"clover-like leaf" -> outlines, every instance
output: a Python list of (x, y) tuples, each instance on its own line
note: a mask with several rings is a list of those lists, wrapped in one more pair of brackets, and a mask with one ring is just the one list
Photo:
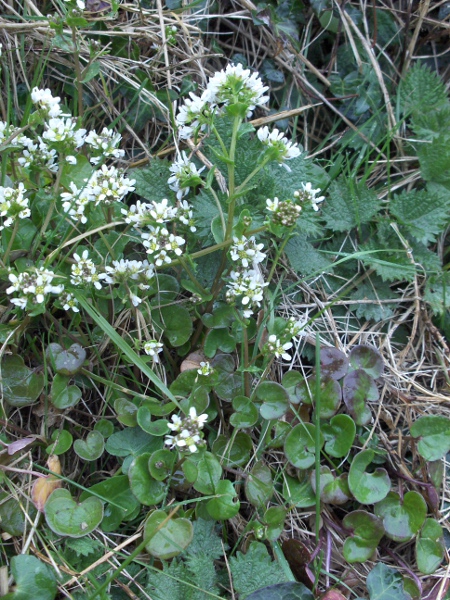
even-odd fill
[(447, 417), (435, 415), (423, 416), (413, 423), (410, 430), (411, 434), (415, 438), (420, 438), (417, 447), (420, 454), (425, 460), (430, 461), (438, 460), (447, 454), (450, 450), (450, 421)]
[(379, 468), (375, 469), (375, 471), (370, 473), (366, 471), (367, 467), (371, 464), (375, 456), (372, 450), (368, 449), (358, 453), (353, 460), (350, 468), (348, 481), (350, 490), (356, 499), (363, 504), (373, 504), (382, 500), (386, 497), (390, 490), (391, 486), (391, 481), (385, 469)]
[(54, 600), (57, 593), (57, 583), (55, 573), (52, 568), (33, 556), (24, 554), (20, 554), (11, 558), (11, 573), (15, 582), (14, 591), (4, 596), (5, 600), (35, 600), (37, 597), (40, 600)]
[(45, 517), (48, 525), (52, 531), (59, 535), (77, 538), (87, 535), (96, 529), (103, 519), (103, 503), (97, 498), (92, 496), (88, 498), (80, 503), (75, 502), (68, 490), (64, 489), (57, 489), (51, 494), (46, 503), (44, 509)]
[(156, 510), (150, 514), (144, 525), (144, 539), (148, 541), (146, 545), (146, 550), (153, 556), (162, 560), (167, 560), (181, 553), (190, 543), (193, 537), (193, 525), (187, 518), (168, 518), (167, 513), (161, 510)]
[(339, 350), (333, 347), (322, 347), (320, 351), (320, 370), (321, 376), (328, 376), (336, 380), (342, 379), (347, 373), (349, 365), (349, 361), (345, 354)]
[(404, 496), (402, 500), (396, 492), (391, 492), (381, 501), (375, 504), (374, 511), (377, 516), (382, 519), (383, 524), (387, 537), (395, 541), (400, 542), (408, 541), (415, 536), (422, 526), (425, 520), (427, 512), (427, 506), (425, 501), (419, 493), (412, 491), (408, 491)]
[(105, 445), (103, 435), (99, 432), (94, 430), (89, 432), (85, 440), (78, 439), (74, 443), (73, 447), (76, 454), (85, 461), (93, 461), (98, 459), (103, 453)]
[(253, 426), (258, 421), (258, 411), (254, 403), (247, 396), (236, 396), (233, 400), (232, 404), (235, 411), (230, 417), (229, 421), (233, 427), (245, 429)]
[(356, 424), (350, 416), (344, 414), (340, 414), (331, 418), (330, 423), (322, 423), (321, 428), (325, 441), (324, 450), (327, 454), (336, 458), (340, 458), (346, 456), (352, 447), (356, 433)]
[(162, 501), (166, 494), (166, 486), (163, 482), (156, 479), (151, 476), (148, 466), (150, 455), (149, 453), (143, 453), (132, 461), (129, 467), (128, 474), (131, 489), (136, 498), (143, 504), (147, 506), (152, 506), (157, 504)]
[(220, 480), (217, 484), (215, 491), (216, 497), (207, 502), (206, 507), (209, 515), (216, 520), (225, 520), (234, 517), (239, 511), (240, 503), (235, 490), (231, 481), (227, 480)]
[(365, 511), (355, 511), (346, 515), (343, 521), (344, 527), (353, 530), (353, 536), (345, 540), (343, 550), (344, 557), (349, 563), (364, 562), (370, 558), (382, 537), (384, 533), (384, 530), (381, 519)]
[(161, 449), (152, 453), (149, 459), (148, 464), (149, 471), (152, 477), (161, 482), (171, 475), (177, 457), (176, 453), (166, 449)]
[(367, 424), (371, 418), (371, 412), (366, 405), (366, 401), (375, 401), (379, 399), (379, 394), (378, 389), (374, 380), (371, 376), (362, 369), (358, 369), (347, 374), (343, 382), (343, 398), (348, 410), (355, 420), (356, 424), (361, 425)]
[(422, 574), (430, 574), (434, 573), (441, 563), (445, 553), (445, 547), (442, 527), (436, 519), (427, 518), (416, 540), (416, 549), (415, 547), (417, 565)]
[(289, 407), (289, 396), (283, 386), (275, 382), (269, 381), (264, 381), (256, 388), (256, 397), (263, 402), (260, 408), (260, 413), (263, 418), (268, 420), (277, 419), (283, 416), (287, 411)]
[(86, 352), (82, 346), (78, 343), (72, 344), (66, 351), (60, 344), (54, 343), (50, 343), (46, 350), (46, 353), (56, 373), (61, 375), (72, 376), (80, 371), (86, 359)]
[(248, 501), (253, 505), (257, 507), (262, 507), (270, 500), (274, 492), (271, 469), (261, 461), (257, 461), (253, 466), (245, 482), (245, 493)]
[(14, 407), (19, 408), (33, 404), (39, 398), (44, 386), (44, 373), (37, 373), (25, 366), (24, 362), (21, 356), (17, 355), (5, 355), (1, 362), (1, 384), (3, 397), (8, 404)]
[(349, 361), (351, 366), (354, 370), (361, 369), (371, 376), (375, 379), (379, 378), (383, 374), (384, 368), (384, 361), (382, 355), (374, 347), (363, 345), (356, 345), (351, 351), (349, 355)]
[(76, 405), (82, 396), (81, 390), (75, 385), (68, 385), (71, 377), (66, 375), (55, 374), (51, 388), (50, 399), (53, 405), (60, 410), (65, 410)]
[[(315, 463), (315, 426), (310, 423), (301, 423), (296, 426), (288, 433), (284, 446), (284, 450), (286, 457), (293, 466), (302, 469), (306, 469)], [(322, 448), (324, 441), (322, 433), (320, 433), (320, 448)]]

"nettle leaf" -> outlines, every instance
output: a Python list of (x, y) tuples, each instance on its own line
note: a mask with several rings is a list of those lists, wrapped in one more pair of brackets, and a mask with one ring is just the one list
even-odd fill
[(376, 454), (372, 450), (368, 449), (360, 452), (354, 457), (350, 467), (349, 475), (348, 479), (350, 490), (356, 499), (363, 504), (373, 504), (382, 500), (386, 497), (390, 490), (391, 486), (391, 481), (385, 469), (377, 468), (374, 472), (370, 473), (366, 472), (367, 467), (371, 464)]
[[(315, 426), (310, 423), (300, 423), (291, 430), (287, 436), (285, 441), (284, 450), (286, 457), (292, 465), (300, 469), (306, 469), (314, 464), (315, 460)], [(322, 432), (320, 434), (320, 449), (324, 443), (324, 438)]]
[(57, 593), (57, 582), (53, 569), (32, 555), (20, 554), (11, 558), (11, 573), (15, 582), (14, 591), (8, 594), (4, 595), (5, 600), (33, 600), (37, 598), (40, 600), (54, 600)]
[(349, 179), (341, 178), (332, 182), (328, 190), (329, 196), (322, 210), (327, 226), (334, 231), (347, 231), (362, 224), (370, 222), (373, 217), (380, 210), (381, 202), (374, 191), (369, 189), (362, 183), (357, 183)]
[(378, 563), (367, 577), (366, 584), (370, 596), (370, 600), (411, 600), (411, 596), (404, 590), (403, 578), (396, 570), (382, 563)]
[(146, 200), (159, 202), (164, 198), (171, 198), (173, 194), (169, 187), (167, 181), (171, 175), (170, 168), (171, 162), (154, 157), (151, 161), (148, 166), (137, 169), (133, 169), (128, 172), (128, 176), (136, 180), (135, 187), (135, 193)]
[(257, 461), (254, 465), (249, 474), (245, 482), (245, 493), (248, 501), (255, 507), (263, 507), (272, 498), (274, 491), (271, 469), (261, 461)]
[(366, 405), (366, 401), (376, 401), (379, 397), (379, 391), (373, 378), (362, 369), (358, 369), (347, 374), (343, 383), (343, 398), (348, 410), (354, 419), (357, 425), (364, 425), (370, 422), (371, 418), (371, 412)]
[(1, 362), (1, 383), (4, 400), (10, 405), (14, 407), (19, 408), (30, 405), (37, 401), (44, 387), (44, 373), (37, 373), (25, 366), (24, 362), (21, 356), (17, 355), (5, 355)]
[(322, 347), (320, 351), (320, 370), (321, 376), (327, 376), (337, 380), (342, 379), (346, 374), (348, 370), (349, 362), (345, 354), (336, 348), (332, 347)]
[(206, 520), (199, 518), (194, 523), (194, 534), (193, 539), (186, 551), (187, 557), (199, 556), (203, 555), (208, 557), (212, 560), (217, 560), (222, 557), (227, 546), (222, 544), (222, 538), (220, 534), (221, 530), (220, 526), (212, 520)]
[(56, 490), (51, 494), (46, 503), (44, 509), (46, 521), (51, 530), (58, 535), (66, 536), (75, 538), (84, 536), (95, 530), (100, 524), (103, 518), (103, 503), (96, 497), (92, 496), (79, 503), (75, 502), (68, 490), (60, 488)]
[(427, 512), (427, 506), (425, 501), (419, 493), (412, 491), (408, 491), (404, 496), (402, 500), (396, 492), (390, 492), (385, 499), (375, 504), (374, 511), (377, 516), (382, 519), (383, 524), (387, 537), (395, 541), (401, 542), (408, 541), (415, 536), (422, 526), (425, 520)]
[(78, 373), (81, 369), (86, 359), (86, 352), (80, 344), (74, 343), (65, 351), (60, 344), (54, 343), (50, 343), (46, 350), (46, 354), (56, 372), (61, 375), (72, 376)]
[(246, 554), (238, 551), (235, 556), (229, 559), (232, 578), (235, 590), (239, 595), (240, 599), (247, 598), (249, 594), (266, 586), (286, 582), (286, 577), (282, 569), (279, 564), (271, 560), (267, 548), (262, 542), (250, 542), (249, 548)]
[(230, 519), (238, 513), (240, 508), (240, 503), (234, 487), (231, 481), (227, 480), (221, 480), (216, 484), (215, 493), (216, 497), (207, 502), (206, 507), (209, 515), (216, 520), (223, 520)]
[(450, 272), (445, 272), (441, 271), (427, 278), (423, 299), (429, 304), (434, 314), (438, 315), (442, 315), (446, 313), (446, 309), (450, 308), (450, 295), (447, 290), (450, 290)]
[(343, 520), (344, 527), (353, 530), (353, 536), (345, 540), (343, 549), (343, 553), (346, 560), (351, 563), (364, 562), (370, 558), (384, 534), (384, 530), (381, 519), (365, 511), (360, 510), (347, 514)]
[(413, 190), (396, 195), (391, 200), (389, 206), (390, 211), (400, 224), (405, 226), (406, 230), (419, 241), (425, 244), (436, 241), (436, 237), (443, 231), (448, 223), (450, 204), (448, 200), (448, 196), (441, 193), (436, 189), (418, 190)]
[(338, 458), (346, 456), (352, 447), (356, 432), (356, 426), (354, 420), (349, 416), (342, 413), (331, 418), (330, 422), (322, 424), (321, 428), (325, 441), (325, 452), (331, 456)]
[(148, 541), (146, 545), (146, 550), (153, 556), (162, 560), (167, 560), (176, 556), (186, 549), (193, 537), (193, 525), (187, 518), (175, 518), (168, 519), (167, 513), (162, 510), (156, 510), (150, 514), (144, 525), (144, 539)]
[(290, 239), (285, 246), (285, 252), (291, 266), (295, 271), (304, 276), (310, 275), (314, 273), (320, 273), (330, 271), (331, 262), (326, 255), (317, 250), (307, 238), (307, 234), (299, 233)]
[(438, 136), (430, 143), (420, 144), (417, 150), (422, 177), (427, 181), (438, 183), (450, 190), (450, 154), (449, 149), (450, 135), (446, 132)]
[(353, 347), (349, 355), (349, 361), (352, 369), (361, 369), (375, 379), (378, 379), (383, 374), (384, 368), (384, 361), (380, 352), (373, 347), (364, 345), (358, 345)]
[(301, 481), (288, 475), (284, 475), (283, 480), (283, 486), (282, 495), (286, 502), (289, 504), (299, 508), (304, 508), (312, 506), (315, 504), (315, 494), (308, 477)]
[(98, 459), (103, 453), (105, 444), (103, 436), (100, 432), (94, 430), (89, 432), (85, 440), (76, 440), (73, 445), (75, 453), (81, 458), (86, 461), (93, 461)]
[(299, 582), (287, 582), (268, 586), (256, 591), (251, 594), (246, 596), (247, 600), (314, 600), (314, 596), (310, 590), (303, 584)]
[(418, 451), (423, 458), (428, 461), (438, 460), (447, 454), (450, 450), (450, 419), (442, 416), (434, 415), (420, 417), (410, 428), (411, 435), (415, 438), (420, 438), (417, 447)]
[[(358, 319), (371, 320), (377, 322), (388, 319), (394, 314), (395, 306), (395, 300), (397, 293), (391, 289), (389, 285), (376, 275), (372, 274), (370, 278), (370, 282), (363, 282), (348, 296), (352, 300), (364, 300), (369, 302), (359, 303), (350, 307)], [(381, 304), (380, 301), (390, 300), (388, 299), (394, 299), (394, 304), (386, 303)]]
[(402, 82), (400, 88), (400, 98), (405, 112), (411, 111), (421, 113), (427, 113), (445, 105), (448, 103), (448, 95), (444, 83), (437, 73), (431, 70), (428, 66), (421, 62), (416, 62), (408, 71), (406, 76)]
[(424, 574), (430, 574), (434, 573), (441, 563), (445, 554), (445, 547), (442, 526), (434, 519), (429, 518), (425, 520), (424, 524), (416, 540), (416, 559), (419, 570)]
[(275, 382), (269, 381), (264, 381), (256, 388), (256, 397), (263, 402), (260, 408), (260, 413), (263, 418), (268, 420), (277, 419), (283, 416), (287, 411), (289, 407), (289, 397), (283, 386)]

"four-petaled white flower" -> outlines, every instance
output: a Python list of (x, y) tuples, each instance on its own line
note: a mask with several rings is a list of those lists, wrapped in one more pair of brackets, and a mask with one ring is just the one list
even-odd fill
[(290, 160), (299, 156), (301, 153), (300, 149), (297, 144), (289, 140), (284, 134), (277, 129), (270, 131), (268, 127), (265, 126), (257, 130), (257, 136), (261, 142), (265, 145), (272, 159), (277, 162), (280, 166), (284, 166), (290, 172), (288, 165), (284, 164), (286, 160)]
[(319, 204), (326, 198), (323, 196), (316, 197), (321, 192), (320, 188), (314, 189), (312, 188), (312, 184), (309, 182), (301, 184), (302, 189), (294, 192), (294, 197), (298, 198), (302, 202), (310, 202), (314, 211), (319, 211)]
[(158, 354), (163, 351), (163, 344), (156, 340), (147, 340), (141, 345), (145, 353), (153, 358), (154, 362), (159, 362)]
[(168, 428), (177, 435), (166, 435), (164, 443), (172, 448), (177, 448), (182, 452), (187, 450), (194, 454), (200, 447), (206, 445), (203, 441), (203, 433), (200, 433), (208, 418), (208, 414), (197, 415), (195, 407), (191, 407), (187, 416), (182, 418), (176, 415), (171, 415), (172, 423), (168, 423)]

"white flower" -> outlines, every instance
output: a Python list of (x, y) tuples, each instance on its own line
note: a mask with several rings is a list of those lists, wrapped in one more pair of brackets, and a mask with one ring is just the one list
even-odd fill
[(153, 358), (154, 362), (159, 362), (158, 354), (163, 351), (163, 344), (155, 340), (149, 340), (143, 343), (142, 347), (145, 353)]
[(28, 145), (26, 144), (33, 143), (31, 139), (20, 133), (20, 128), (15, 127), (12, 125), (8, 125), (5, 121), (0, 121), (0, 144), (3, 144), (7, 142), (13, 146)]
[(180, 202), (178, 209), (178, 214), (177, 216), (179, 221), (183, 224), (189, 227), (191, 232), (196, 232), (197, 228), (196, 229), (195, 221), (193, 217), (193, 212), (191, 207), (187, 201), (184, 200)]
[(117, 159), (122, 159), (125, 153), (124, 150), (118, 149), (120, 143), (122, 138), (121, 134), (118, 133), (105, 127), (100, 134), (97, 134), (95, 130), (91, 131), (87, 136), (85, 141), (94, 151), (94, 155), (90, 159), (91, 164), (97, 164), (102, 158), (112, 156)]
[(244, 268), (248, 268), (250, 262), (254, 265), (263, 261), (267, 256), (260, 250), (265, 246), (262, 244), (256, 244), (256, 238), (253, 236), (249, 238), (242, 237), (240, 238), (234, 237), (233, 239), (234, 243), (230, 250), (230, 256), (233, 261), (240, 261)]
[(37, 105), (39, 109), (43, 111), (48, 117), (53, 118), (57, 118), (63, 116), (69, 116), (67, 115), (63, 115), (60, 106), (60, 97), (53, 97), (50, 89), (41, 89), (34, 87), (31, 93), (31, 98), (33, 103)]
[(308, 313), (301, 319), (297, 320), (293, 317), (289, 318), (286, 325), (286, 333), (292, 338), (300, 335), (304, 335), (304, 330), (308, 321)]
[(56, 273), (42, 267), (30, 269), (17, 275), (10, 273), (8, 277), (12, 285), (5, 290), (7, 294), (19, 293), (19, 297), (10, 299), (12, 303), (24, 309), (29, 306), (45, 303), (47, 298), (48, 294), (61, 294), (64, 289), (64, 285), (53, 285), (52, 282)]
[(270, 152), (272, 159), (280, 164), (280, 166), (284, 166), (290, 172), (290, 168), (283, 163), (287, 160), (290, 160), (299, 156), (301, 152), (297, 144), (290, 141), (285, 137), (284, 133), (275, 128), (271, 133), (268, 127), (265, 126), (257, 130), (257, 135), (260, 141), (267, 147)]
[(86, 185), (83, 189), (79, 190), (75, 184), (71, 181), (70, 186), (71, 192), (65, 192), (61, 193), (62, 207), (64, 212), (68, 213), (71, 218), (75, 220), (80, 220), (83, 224), (87, 223), (87, 218), (85, 214), (85, 209), (94, 199), (90, 187)]
[(18, 219), (24, 219), (30, 217), (31, 213), (30, 211), (28, 198), (23, 197), (25, 191), (24, 184), (20, 182), (17, 188), (1, 187), (0, 185), (0, 216), (6, 218), (0, 228), (0, 230), (10, 226), (12, 224)]
[(56, 143), (61, 142), (65, 142), (70, 145), (71, 148), (75, 149), (80, 147), (84, 144), (86, 129), (75, 129), (77, 125), (75, 119), (69, 118), (51, 118), (47, 124), (47, 128), (44, 132), (42, 137), (50, 142)]
[(161, 224), (174, 219), (177, 215), (177, 208), (169, 205), (167, 199), (163, 199), (160, 203), (152, 202), (152, 207), (149, 212), (154, 221)]
[(254, 307), (260, 307), (263, 299), (264, 288), (269, 284), (264, 282), (262, 275), (257, 270), (246, 270), (242, 271), (231, 271), (230, 276), (231, 281), (227, 284), (226, 301), (232, 304), (236, 299), (240, 297), (242, 306), (246, 309), (243, 316), (247, 317), (251, 316)]
[(200, 362), (200, 368), (197, 369), (197, 373), (203, 376), (207, 376), (211, 375), (214, 371), (214, 369), (213, 369), (208, 361), (204, 362)]
[(39, 137), (39, 145), (35, 143), (31, 140), (27, 140), (21, 157), (18, 158), (18, 162), (21, 166), (26, 168), (31, 166), (48, 168), (52, 172), (56, 172), (58, 169), (58, 164), (56, 163), (57, 153), (55, 149), (49, 149), (48, 145)]
[(203, 166), (199, 171), (192, 161), (191, 162), (184, 151), (182, 151), (181, 156), (178, 157), (171, 166), (170, 170), (172, 174), (168, 181), (169, 186), (176, 194), (177, 199), (180, 200), (189, 193), (191, 187), (199, 186), (202, 182), (200, 175), (205, 168)]
[(93, 262), (88, 255), (88, 250), (84, 250), (81, 257), (76, 253), (72, 254), (75, 262), (71, 267), (70, 281), (73, 285), (78, 286), (85, 284), (93, 284), (99, 291), (102, 287), (100, 280), (102, 276), (98, 274), (96, 265)]
[(154, 227), (150, 227), (151, 233), (142, 233), (143, 244), (147, 249), (147, 253), (152, 255), (156, 266), (161, 266), (164, 264), (170, 264), (175, 256), (181, 256), (182, 254), (181, 246), (185, 244), (185, 239), (168, 232), (167, 228)]
[(77, 299), (71, 294), (66, 292), (64, 292), (64, 293), (60, 299), (60, 300), (63, 305), (63, 309), (67, 311), (71, 310), (74, 312), (79, 312), (78, 303)]
[(126, 194), (135, 189), (135, 180), (131, 180), (125, 177), (124, 173), (113, 166), (108, 167), (103, 164), (100, 169), (94, 172), (88, 182), (89, 192), (93, 197), (95, 206), (101, 203), (109, 205), (115, 202), (120, 202)]
[(205, 130), (211, 119), (212, 112), (208, 102), (207, 96), (204, 91), (201, 97), (196, 96), (193, 92), (189, 93), (190, 98), (186, 98), (184, 105), (181, 106), (175, 120), (177, 126), (180, 139), (187, 139), (191, 137), (195, 130), (199, 129), (201, 131)]
[(276, 358), (282, 358), (287, 361), (291, 360), (291, 356), (286, 351), (291, 349), (293, 345), (292, 342), (287, 342), (283, 344), (281, 342), (276, 335), (273, 334), (268, 337), (268, 340), (265, 346), (265, 352), (270, 354), (274, 354)]
[(66, 162), (72, 165), (76, 165), (77, 164), (77, 160), (75, 156), (69, 155), (65, 157)]
[(320, 188), (316, 189), (312, 189), (312, 185), (309, 181), (307, 184), (301, 183), (302, 189), (294, 192), (294, 197), (298, 198), (302, 202), (310, 202), (315, 212), (319, 210), (319, 204), (326, 198), (323, 196), (316, 197), (321, 192)]
[(164, 442), (171, 447), (176, 447), (183, 451), (188, 450), (192, 453), (196, 452), (200, 446), (204, 446), (203, 437), (203, 433), (200, 433), (208, 418), (208, 414), (197, 415), (195, 407), (191, 407), (188, 416), (182, 418), (172, 414), (172, 423), (168, 423), (169, 429), (178, 435), (167, 435)]
[(266, 206), (267, 210), (271, 212), (275, 212), (277, 209), (279, 205), (279, 199), (276, 197), (275, 196), (273, 200), (269, 199), (266, 200)]
[(105, 273), (99, 276), (107, 283), (113, 285), (127, 282), (130, 280), (138, 280), (139, 274), (143, 272), (144, 266), (141, 261), (120, 259), (122, 260), (112, 262), (112, 266), (105, 266)]

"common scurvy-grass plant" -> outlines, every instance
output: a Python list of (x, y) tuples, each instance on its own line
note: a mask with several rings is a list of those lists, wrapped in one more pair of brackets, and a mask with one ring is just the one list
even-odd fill
[[(286, 246), (299, 230), (315, 229), (328, 178), (284, 132), (264, 126), (256, 130), (249, 121), (255, 109), (268, 103), (268, 89), (257, 74), (236, 64), (214, 74), (200, 95), (191, 93), (174, 116), (178, 132), (177, 148), (186, 140), (188, 149), (179, 150), (172, 165), (155, 158), (146, 174), (124, 171), (120, 135), (111, 129), (87, 132), (49, 90), (35, 88), (30, 95), (34, 110), (21, 128), (0, 122), (2, 173), (0, 192), (4, 302), (10, 315), (4, 343), (12, 349), (2, 359), (4, 414), (36, 404), (44, 394), (58, 417), (44, 429), (42, 448), (51, 458), (51, 472), (31, 496), (55, 537), (83, 538), (100, 526), (106, 532), (143, 525), (143, 539), (124, 566), (144, 550), (154, 558), (173, 563), (162, 572), (193, 587), (201, 585), (207, 597), (222, 597), (221, 579), (214, 566), (223, 549), (203, 558), (211, 580), (200, 581), (192, 560), (200, 560), (193, 532), (209, 521), (227, 522), (244, 510), (248, 524), (240, 534), (254, 537), (247, 555), (254, 578), (246, 582), (239, 554), (232, 559), (231, 571), (242, 599), (267, 584), (294, 586), (299, 599), (313, 596), (304, 584), (295, 583), (277, 541), (283, 531), (286, 516), (294, 507), (314, 507), (317, 558), (309, 556), (308, 586), (318, 590), (321, 562), (320, 503), (354, 506), (341, 525), (348, 535), (343, 551), (347, 562), (361, 562), (372, 557), (383, 535), (400, 543), (415, 538), (417, 562), (424, 574), (437, 568), (443, 556), (442, 533), (438, 521), (427, 517), (427, 504), (419, 492), (393, 493), (384, 455), (363, 430), (372, 417), (368, 402), (379, 399), (377, 383), (384, 369), (381, 354), (367, 346), (355, 346), (350, 355), (317, 345), (315, 372), (309, 379), (290, 369), (276, 382), (274, 362), (290, 361), (296, 338), (309, 332), (309, 318), (284, 318), (276, 314), (281, 282), (273, 280)], [(424, 460), (439, 460), (448, 448), (448, 420), (423, 416), (410, 431)], [(78, 485), (59, 486), (58, 476), (71, 472), (65, 458), (72, 451), (84, 464), (103, 465), (112, 475), (98, 478), (74, 500)], [(86, 433), (77, 424), (76, 407), (97, 388), (103, 395), (102, 418)], [(33, 342), (35, 368), (28, 367), (21, 356), (28, 330), (38, 333), (43, 349)], [(264, 453), (280, 452), (290, 469), (269, 467)], [(88, 597), (101, 597), (115, 574), (106, 576)], [(161, 587), (161, 573), (147, 577), (149, 594)], [(282, 567), (273, 564), (262, 541), (271, 543)], [(437, 452), (426, 442), (435, 436), (445, 441)], [(256, 563), (267, 565), (266, 579), (257, 574)], [(109, 380), (97, 372), (99, 366), (112, 372)], [(11, 535), (18, 535), (24, 526), (23, 516)], [(267, 188), (277, 191), (267, 199)]]

